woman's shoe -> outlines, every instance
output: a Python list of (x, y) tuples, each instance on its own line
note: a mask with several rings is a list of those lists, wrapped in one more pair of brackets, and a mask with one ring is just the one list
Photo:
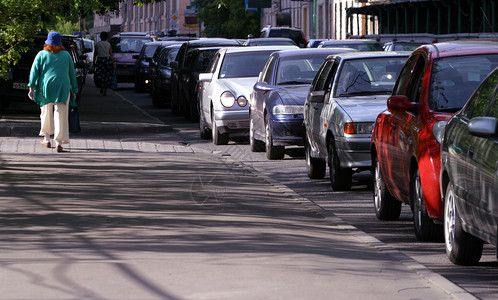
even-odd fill
[(50, 141), (46, 142), (43, 140), (41, 140), (41, 144), (46, 147), (49, 148), (51, 148), (51, 144)]
[(57, 152), (63, 152), (63, 147), (59, 145), (56, 147)]

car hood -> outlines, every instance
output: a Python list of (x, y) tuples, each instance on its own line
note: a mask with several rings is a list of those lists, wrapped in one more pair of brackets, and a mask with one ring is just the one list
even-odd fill
[(251, 93), (254, 85), (257, 81), (257, 77), (243, 77), (241, 78), (235, 78), (219, 79), (220, 86), (226, 89), (233, 92), (236, 98), (241, 95), (244, 95), (248, 100)]
[(278, 88), (276, 91), (280, 96), (282, 104), (289, 105), (304, 105), (310, 87), (309, 83), (305, 85), (290, 85)]
[(367, 95), (369, 96), (364, 96), (336, 98), (335, 100), (342, 108), (351, 118), (355, 122), (374, 122), (379, 114), (383, 111), (387, 109), (387, 100), (390, 95)]

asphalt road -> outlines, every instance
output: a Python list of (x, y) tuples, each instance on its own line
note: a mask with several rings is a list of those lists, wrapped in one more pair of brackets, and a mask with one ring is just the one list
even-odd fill
[[(148, 93), (137, 94), (133, 89), (133, 85), (121, 85), (117, 93), (149, 114), (174, 128), (177, 132), (178, 142), (207, 150), (218, 151), (271, 178), (290, 188), (302, 197), (306, 198), (360, 230), (401, 251), (425, 266), (455, 283), (481, 299), (498, 299), (498, 263), (495, 250), (491, 245), (485, 244), (482, 257), (478, 266), (457, 266), (450, 263), (446, 256), (443, 242), (420, 242), (414, 237), (411, 209), (407, 206), (403, 207), (399, 221), (384, 222), (376, 219), (373, 206), (371, 178), (369, 171), (353, 175), (354, 182), (351, 191), (343, 192), (335, 192), (330, 188), (328, 173), (324, 179), (318, 180), (310, 180), (306, 174), (303, 150), (299, 147), (287, 149), (284, 160), (278, 161), (271, 161), (267, 160), (264, 153), (254, 153), (250, 151), (247, 140), (232, 140), (227, 146), (217, 146), (199, 137), (198, 123), (191, 123), (182, 116), (173, 114), (169, 109), (158, 109), (153, 107), (151, 99)], [(129, 137), (145, 139), (150, 137)]]
[[(264, 153), (254, 153), (250, 151), (247, 140), (230, 141), (229, 145), (223, 146), (217, 146), (208, 141), (200, 139), (199, 134), (198, 124), (189, 122), (182, 116), (172, 114), (169, 109), (157, 109), (153, 107), (151, 99), (147, 92), (139, 94), (134, 91), (133, 85), (121, 84), (116, 94), (129, 103), (167, 125), (171, 126), (175, 132), (138, 135), (129, 134), (120, 138), (124, 141), (150, 141), (156, 143), (166, 142), (170, 143), (174, 140), (180, 144), (215, 152), (239, 162), (255, 172), (260, 173), (291, 189), (300, 196), (313, 202), (323, 210), (331, 213), (358, 229), (374, 237), (389, 246), (402, 252), (426, 267), (450, 280), (471, 293), (481, 299), (498, 299), (498, 263), (495, 256), (495, 248), (489, 245), (485, 245), (482, 259), (477, 266), (465, 267), (452, 265), (447, 259), (442, 241), (429, 243), (417, 241), (414, 236), (411, 213), (409, 207), (403, 207), (402, 214), (398, 221), (390, 222), (377, 221), (373, 208), (372, 198), (371, 175), (367, 172), (354, 175), (354, 182), (351, 191), (343, 192), (333, 192), (330, 186), (328, 177), (320, 180), (311, 180), (306, 176), (303, 150), (297, 147), (287, 150), (284, 160), (276, 161), (267, 160)], [(2, 114), (2, 117), (7, 119), (11, 117), (17, 120), (27, 119), (32, 120), (37, 118), (38, 110), (29, 105), (24, 107), (22, 105)]]

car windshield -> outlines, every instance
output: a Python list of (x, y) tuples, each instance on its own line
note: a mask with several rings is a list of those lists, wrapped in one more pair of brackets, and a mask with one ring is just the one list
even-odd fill
[(339, 76), (336, 80), (336, 84), (335, 97), (350, 96), (366, 94), (390, 94), (394, 86), (397, 77), (407, 57), (385, 57), (348, 60), (343, 63), (340, 71)]
[(350, 48), (355, 49), (361, 51), (385, 51), (380, 43), (366, 43), (368, 42), (362, 43), (338, 43), (332, 42), (330, 43), (326, 42), (322, 42), (321, 48), (326, 48)]
[(144, 57), (147, 58), (152, 58), (154, 55), (156, 51), (159, 46), (159, 44), (149, 44), (151, 45), (146, 45), (144, 51)]
[(487, 75), (498, 65), (498, 54), (489, 54), (487, 55), (479, 55), (448, 57), (435, 60), (432, 69), (431, 83), (430, 87), (429, 104), (430, 109), (436, 111), (442, 111), (455, 112), (462, 108), (473, 92)]
[(141, 50), (144, 43), (152, 41), (152, 38), (148, 37), (114, 37), (110, 39), (110, 45), (111, 43), (113, 53), (139, 53)]
[(220, 73), (219, 78), (226, 78), (249, 77), (257, 77), (263, 66), (270, 55), (270, 54), (276, 50), (268, 50), (264, 51), (251, 51), (241, 52), (227, 53), (222, 64)]
[(312, 55), (289, 57), (280, 59), (278, 66), (276, 77), (277, 78), (276, 83), (278, 85), (303, 84), (311, 84), (318, 70), (327, 56), (329, 54), (321, 54), (317, 55)]

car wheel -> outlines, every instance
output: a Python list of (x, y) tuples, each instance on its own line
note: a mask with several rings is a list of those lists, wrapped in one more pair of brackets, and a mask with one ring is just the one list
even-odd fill
[(341, 168), (339, 158), (336, 151), (334, 141), (332, 137), (328, 149), (328, 160), (330, 179), (331, 185), (333, 190), (348, 190), (351, 188), (352, 180), (352, 170), (345, 168)]
[(199, 120), (200, 136), (203, 139), (210, 139), (212, 136), (212, 132), (206, 126), (205, 121), (203, 117), (203, 115), (201, 112)]
[(135, 91), (139, 93), (144, 92), (145, 88), (145, 87), (144, 83), (141, 82), (137, 76), (136, 75), (134, 79)]
[(249, 138), (250, 146), (250, 150), (253, 152), (260, 152), (264, 151), (265, 147), (264, 143), (262, 141), (255, 139), (254, 134), (254, 121), (251, 115), (250, 119)]
[(450, 181), (447, 187), (444, 202), (444, 236), (446, 252), (449, 259), (452, 263), (460, 265), (473, 265), (478, 263), (482, 255), (483, 247), (483, 241), (476, 237), (464, 231), (462, 227), (462, 223), (455, 201), (455, 195), (453, 190), (453, 186)]
[(311, 155), (311, 147), (307, 138), (305, 136), (305, 157), (307, 172), (307, 174), (310, 179), (320, 179), (324, 178), (326, 171), (326, 161), (318, 158), (313, 158)]
[(435, 241), (440, 240), (443, 234), (442, 230), (442, 226), (435, 224), (429, 216), (426, 207), (421, 183), (420, 174), (418, 168), (413, 174), (410, 186), (410, 201), (412, 208), (414, 222), (414, 226), (415, 234), (418, 239), (422, 241)]
[(159, 108), (163, 108), (165, 107), (165, 103), (164, 102), (161, 98), (157, 90), (158, 89), (152, 89), (152, 100), (154, 107)]
[(271, 132), (269, 116), (267, 115), (266, 114), (265, 123), (265, 145), (266, 155), (267, 159), (272, 160), (283, 159), (285, 154), (285, 147), (283, 146), (274, 146), (273, 143), (272, 132)]
[(374, 190), (373, 188), (374, 205), (377, 219), (382, 220), (388, 221), (395, 220), (399, 219), (401, 211), (402, 202), (393, 197), (387, 188), (380, 169), (380, 164), (379, 160), (376, 156), (373, 163), (374, 171)]
[(214, 117), (214, 113), (211, 118), (212, 122), (212, 138), (213, 144), (218, 145), (224, 145), (228, 144), (229, 140), (229, 134), (227, 133), (220, 133), (217, 127), (215, 118)]

